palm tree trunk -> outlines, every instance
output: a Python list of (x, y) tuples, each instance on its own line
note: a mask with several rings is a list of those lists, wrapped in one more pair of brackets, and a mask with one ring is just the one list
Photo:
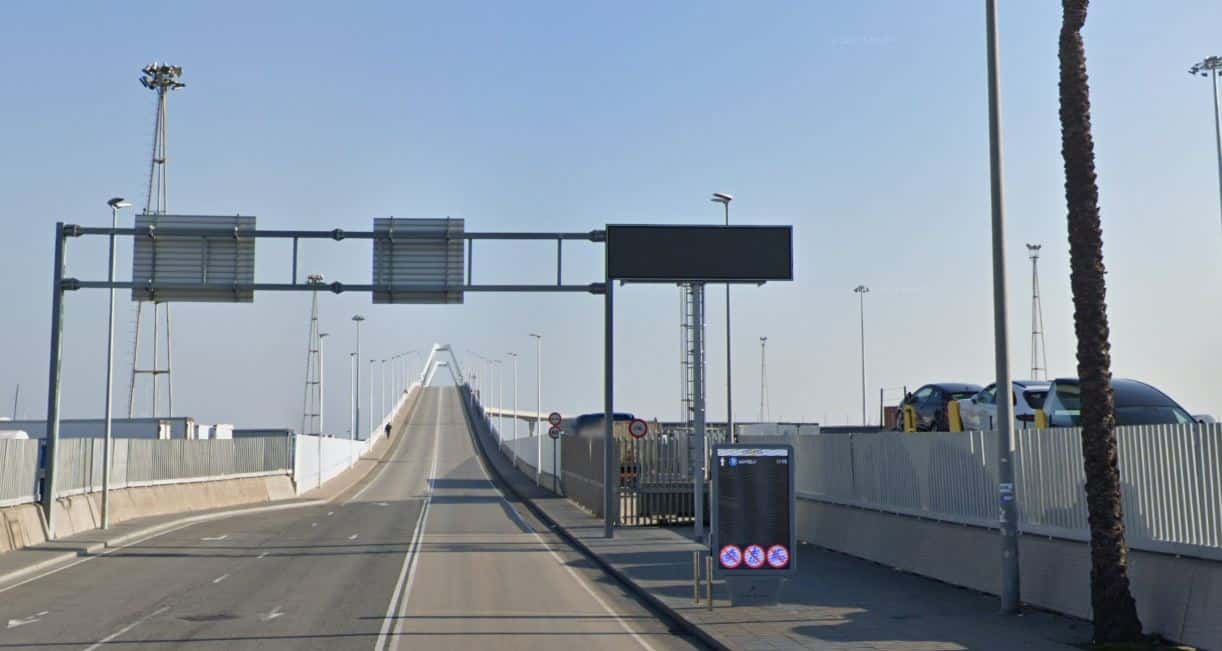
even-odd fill
[(1109, 330), (1106, 308), (1105, 270), (1102, 251), (1102, 235), (1090, 118), (1090, 98), (1084, 46), (1081, 33), (1087, 12), (1088, 0), (1063, 0), (1063, 20), (1059, 44), (1060, 72), (1060, 107), (1074, 314), (1081, 399), (1082, 440), (1091, 541), (1091, 593), (1095, 642), (1100, 643), (1139, 641), (1142, 631), (1128, 577), (1127, 560), (1111, 380)]

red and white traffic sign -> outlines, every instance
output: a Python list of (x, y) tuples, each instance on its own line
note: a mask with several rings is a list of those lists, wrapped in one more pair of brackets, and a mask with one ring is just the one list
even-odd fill
[(549, 437), (553, 439), (557, 439), (561, 436), (562, 430), (558, 427), (554, 426), (549, 428), (548, 433)]
[(772, 568), (779, 569), (785, 568), (789, 562), (789, 552), (784, 545), (773, 545), (767, 549), (767, 562)]
[(555, 426), (559, 426), (562, 420), (562, 415), (558, 412), (553, 411), (549, 414), (547, 419), (550, 425)]
[(719, 555), (719, 561), (722, 566), (727, 569), (733, 569), (739, 567), (743, 561), (743, 554), (739, 547), (732, 545), (727, 545), (721, 548)]
[(743, 553), (744, 561), (749, 568), (754, 569), (760, 569), (765, 563), (765, 551), (761, 546), (753, 544), (748, 546)]
[(630, 435), (636, 439), (640, 439), (648, 434), (648, 425), (644, 420), (637, 418), (631, 420), (628, 426), (628, 431)]

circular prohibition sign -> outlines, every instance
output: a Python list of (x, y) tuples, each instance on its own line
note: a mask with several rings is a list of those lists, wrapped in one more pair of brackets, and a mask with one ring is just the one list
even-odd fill
[(765, 553), (763, 548), (759, 545), (752, 544), (745, 548), (744, 553), (744, 561), (749, 568), (754, 569), (760, 569), (765, 563)]
[(777, 544), (768, 548), (766, 556), (768, 565), (775, 569), (783, 569), (788, 565), (790, 557), (789, 552), (785, 546)]
[(739, 567), (743, 561), (743, 554), (739, 547), (732, 545), (727, 545), (722, 547), (719, 553), (719, 561), (723, 568), (732, 569)]
[(628, 431), (631, 436), (636, 439), (640, 439), (644, 437), (648, 434), (648, 425), (644, 420), (637, 418), (633, 418), (628, 425)]

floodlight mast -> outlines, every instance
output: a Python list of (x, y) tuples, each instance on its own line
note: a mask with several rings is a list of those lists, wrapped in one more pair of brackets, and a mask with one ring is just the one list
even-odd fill
[(1216, 56), (1210, 56), (1190, 67), (1189, 73), (1195, 76), (1210, 77), (1212, 81), (1212, 90), (1215, 124), (1215, 141), (1218, 164), (1218, 173), (1220, 198), (1219, 209), (1222, 217), (1222, 124), (1219, 112), (1218, 85), (1218, 77), (1222, 75), (1222, 57)]

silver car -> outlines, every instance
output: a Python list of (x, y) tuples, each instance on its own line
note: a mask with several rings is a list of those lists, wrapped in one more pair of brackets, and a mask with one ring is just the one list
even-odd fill
[[(974, 431), (993, 430), (997, 419), (996, 386), (994, 382), (972, 396), (958, 401), (961, 420), (964, 430)], [(1014, 415), (1020, 428), (1033, 427), (1035, 422), (1035, 411), (1041, 408), (1051, 386), (1046, 381), (1022, 380), (1014, 380), (1012, 400), (1014, 407)]]

